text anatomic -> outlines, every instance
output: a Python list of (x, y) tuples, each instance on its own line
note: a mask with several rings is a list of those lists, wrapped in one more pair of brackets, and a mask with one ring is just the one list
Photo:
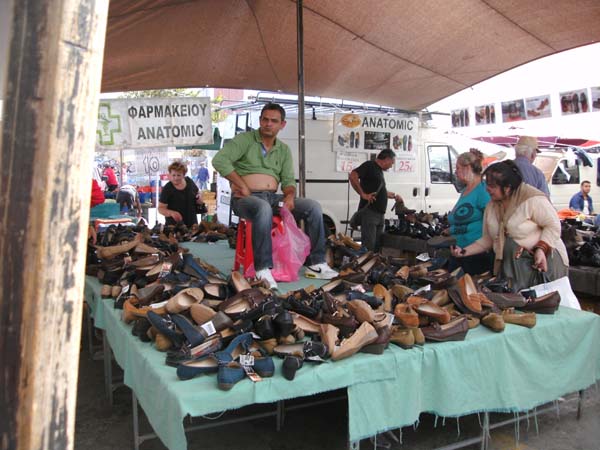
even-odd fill
[(413, 120), (400, 119), (389, 117), (384, 118), (380, 117), (367, 117), (369, 116), (363, 118), (362, 127), (371, 128), (386, 128), (402, 130), (413, 130), (414, 124)]
[(138, 128), (138, 140), (148, 140), (153, 139), (153, 140), (169, 138), (192, 137), (199, 137), (204, 135), (203, 126), (200, 124), (196, 125), (186, 125), (180, 126), (174, 125), (170, 126), (142, 127)]
[(150, 118), (155, 117), (159, 118), (166, 117), (187, 117), (205, 115), (207, 104), (182, 104), (166, 105), (156, 104), (158, 105), (132, 106), (128, 108), (128, 113), (131, 118)]

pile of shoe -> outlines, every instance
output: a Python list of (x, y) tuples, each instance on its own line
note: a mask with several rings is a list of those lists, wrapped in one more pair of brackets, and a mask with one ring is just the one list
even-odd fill
[(333, 234), (329, 236), (326, 242), (326, 261), (330, 267), (341, 267), (349, 262), (353, 259), (363, 254), (368, 250), (349, 236), (341, 233), (338, 233), (337, 237)]
[(182, 223), (175, 225), (167, 225), (162, 228), (162, 232), (167, 238), (177, 240), (177, 242), (184, 242), (188, 241), (199, 242), (215, 242), (219, 240), (225, 240), (234, 232), (226, 226), (217, 222), (202, 221), (200, 224), (195, 224), (189, 227)]
[(581, 222), (566, 220), (561, 222), (561, 238), (565, 244), (571, 265), (580, 265), (594, 267), (600, 267), (600, 233), (596, 232), (596, 227), (592, 227), (584, 226)]
[(415, 210), (406, 209), (403, 202), (397, 202), (392, 209), (396, 212), (398, 219), (398, 224), (392, 225), (386, 219), (385, 232), (395, 235), (407, 236), (413, 238), (427, 240), (435, 236), (439, 236), (448, 226), (447, 215), (440, 216), (438, 213), (426, 213), (422, 211), (417, 213)]
[(235, 271), (228, 280), (212, 272), (208, 265), (185, 254), (177, 252), (163, 258), (172, 263), (159, 272), (156, 278), (147, 278), (145, 284), (136, 283), (138, 267), (128, 269), (120, 278), (119, 289), (106, 293), (115, 298), (115, 308), (123, 308), (122, 319), (132, 325), (132, 333), (144, 341), (153, 341), (156, 349), (166, 352), (166, 364), (175, 367), (178, 378), (186, 380), (202, 374), (216, 374), (218, 388), (227, 390), (246, 377), (253, 381), (272, 376), (276, 370), (271, 356), (283, 358), (282, 375), (291, 381), (307, 363), (321, 363), (327, 360), (338, 361), (360, 353), (381, 354), (390, 342), (406, 349), (429, 342), (464, 340), (469, 329), (481, 324), (495, 331), (503, 331), (506, 322), (531, 327), (535, 325), (535, 313), (553, 313), (561, 300), (557, 292), (538, 298), (528, 298), (510, 292), (509, 283), (487, 276), (473, 278), (458, 271), (450, 273), (443, 269), (446, 260), (436, 260), (410, 267), (403, 258), (386, 258), (371, 252), (352, 258), (344, 267), (339, 276), (318, 288), (311, 286), (279, 296), (259, 282), (251, 282)]

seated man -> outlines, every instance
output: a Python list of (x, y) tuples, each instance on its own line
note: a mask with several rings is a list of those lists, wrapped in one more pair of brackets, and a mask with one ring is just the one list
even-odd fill
[[(267, 104), (260, 114), (260, 129), (240, 134), (225, 144), (212, 161), (213, 167), (223, 176), (229, 180), (232, 186), (232, 208), (235, 214), (252, 222), (252, 235), (254, 262), (257, 278), (267, 280), (271, 288), (276, 289), (277, 285), (270, 271), (273, 265), (271, 234), (272, 208), (282, 201), (293, 214), (296, 220), (304, 219), (311, 242), (311, 252), (306, 261), (305, 277), (313, 278), (330, 279), (339, 275), (325, 263), (325, 239), (322, 212), (319, 203), (313, 200), (304, 198), (295, 198), (295, 183), (291, 152), (288, 146), (276, 138), (279, 131), (285, 127), (285, 111), (279, 104)], [(283, 195), (276, 192), (280, 183)]]
[(587, 215), (593, 214), (593, 208), (592, 199), (589, 193), (591, 189), (591, 182), (586, 180), (581, 182), (580, 187), (580, 191), (573, 195), (569, 203), (569, 208)]

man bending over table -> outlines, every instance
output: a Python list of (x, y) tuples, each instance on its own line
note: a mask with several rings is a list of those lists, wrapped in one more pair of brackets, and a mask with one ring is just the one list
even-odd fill
[[(240, 134), (225, 144), (212, 161), (213, 166), (219, 173), (230, 181), (232, 188), (232, 207), (235, 214), (242, 218), (248, 219), (252, 224), (252, 240), (255, 270), (257, 278), (266, 280), (272, 289), (276, 289), (277, 285), (270, 270), (273, 266), (271, 237), (272, 209), (282, 202), (293, 214), (296, 220), (304, 219), (311, 244), (311, 252), (306, 261), (305, 276), (311, 278), (331, 279), (339, 274), (325, 263), (325, 239), (321, 206), (315, 200), (295, 197), (296, 190), (291, 151), (288, 146), (276, 138), (279, 131), (285, 127), (285, 111), (280, 105), (271, 103), (266, 105), (261, 112), (259, 129)], [(276, 193), (280, 183), (283, 194)]]

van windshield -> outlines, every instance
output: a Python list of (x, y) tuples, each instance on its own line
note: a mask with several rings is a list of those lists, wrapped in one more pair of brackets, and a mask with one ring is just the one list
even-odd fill
[(428, 145), (428, 153), (430, 177), (432, 183), (453, 183), (455, 176), (455, 172), (457, 153), (453, 147), (446, 145)]

